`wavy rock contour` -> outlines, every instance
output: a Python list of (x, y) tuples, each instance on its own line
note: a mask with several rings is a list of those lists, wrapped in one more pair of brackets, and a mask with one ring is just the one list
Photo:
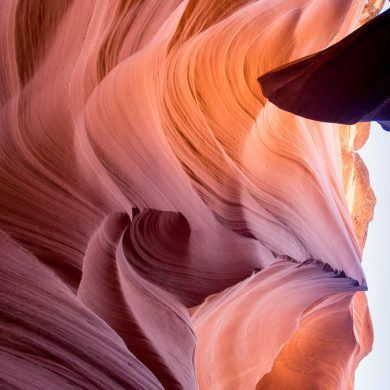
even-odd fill
[(331, 46), (359, 27), (368, 12), (365, 0), (320, 1), (298, 0), (120, 1), (90, 0), (12, 0), (0, 4), (0, 100), (1, 104), (0, 171), (0, 387), (27, 389), (85, 388), (90, 389), (257, 389), (352, 388), (355, 368), (372, 347), (372, 328), (364, 291), (367, 287), (360, 257), (375, 202), (364, 164), (355, 151), (368, 139), (367, 125), (348, 126), (311, 121), (280, 110), (263, 96), (256, 78), (270, 70)]

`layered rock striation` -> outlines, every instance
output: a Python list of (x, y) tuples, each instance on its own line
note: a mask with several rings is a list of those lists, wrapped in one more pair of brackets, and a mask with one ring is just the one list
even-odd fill
[(354, 368), (372, 347), (372, 328), (364, 291), (367, 287), (360, 259), (375, 201), (364, 164), (355, 152), (367, 139), (367, 125), (350, 126), (311, 121), (283, 111), (264, 98), (256, 78), (270, 70), (335, 44), (358, 27), (367, 9), (363, 0), (203, 1), (11, 0), (0, 4), (0, 98), (1, 104), (0, 179), (0, 387), (28, 389), (86, 388), (91, 389), (348, 389), (353, 387)]

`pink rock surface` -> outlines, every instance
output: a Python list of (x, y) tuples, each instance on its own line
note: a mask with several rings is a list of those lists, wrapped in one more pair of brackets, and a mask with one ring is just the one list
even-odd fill
[(351, 389), (356, 365), (372, 346), (372, 330), (364, 292), (366, 285), (360, 258), (374, 202), (364, 164), (354, 151), (364, 140), (363, 128), (322, 123), (304, 119), (278, 109), (263, 97), (256, 78), (270, 69), (328, 47), (356, 29), (367, 15), (366, 0), (194, 1), (12, 0), (0, 3), (0, 117), (2, 133), (0, 140), (0, 387), (31, 389), (97, 388), (172, 389), (278, 389)]
[(353, 294), (360, 288), (353, 286), (353, 281), (346, 278), (335, 278), (333, 272), (325, 272), (321, 264), (313, 263), (302, 265), (286, 260), (277, 261), (266, 269), (218, 295), (208, 298), (203, 304), (192, 311), (192, 318), (197, 336), (197, 350), (196, 361), (200, 388), (260, 388), (300, 388), (304, 389), (323, 388), (350, 388), (353, 382), (353, 371), (362, 346), (355, 337), (353, 329), (353, 310), (351, 301)]

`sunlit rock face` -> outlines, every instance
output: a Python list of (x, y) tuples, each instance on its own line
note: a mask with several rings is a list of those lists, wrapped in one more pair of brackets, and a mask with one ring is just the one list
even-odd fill
[(271, 69), (329, 47), (359, 27), (376, 5), (362, 0), (189, 1), (21, 0), (0, 3), (1, 43), (0, 231), (0, 384), (4, 388), (43, 389), (93, 388), (108, 389), (351, 389), (356, 365), (372, 348), (372, 329), (364, 291), (367, 287), (360, 260), (375, 201), (364, 164), (356, 151), (368, 138), (369, 124), (349, 126), (316, 122), (282, 111), (263, 97), (257, 78)]

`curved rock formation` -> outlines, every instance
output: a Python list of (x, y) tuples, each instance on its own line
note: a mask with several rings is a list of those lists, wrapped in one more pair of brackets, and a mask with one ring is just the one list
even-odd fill
[(0, 3), (0, 100), (1, 104), (0, 171), (0, 387), (30, 389), (84, 388), (91, 389), (200, 389), (301, 388), (348, 389), (353, 386), (354, 369), (372, 346), (372, 329), (364, 291), (367, 287), (361, 262), (361, 253), (375, 202), (364, 164), (356, 152), (369, 136), (367, 125), (346, 126), (310, 121), (281, 110), (264, 98), (256, 78), (281, 65), (319, 51), (343, 39), (367, 18), (367, 3), (362, 0), (256, 0), (146, 0), (13, 0)]
[(354, 335), (352, 302), (353, 292), (359, 289), (354, 281), (343, 276), (339, 277), (318, 262), (313, 262), (302, 265), (286, 260), (276, 262), (263, 271), (218, 295), (212, 297), (192, 312), (192, 318), (197, 336), (197, 357), (198, 379), (200, 388), (241, 388), (277, 389), (294, 388), (310, 389), (317, 388), (352, 388), (354, 369), (358, 361), (359, 350), (363, 347)]
[(60, 280), (34, 257), (21, 248), (2, 232), (0, 237), (1, 257), (0, 265), (1, 285), (1, 320), (0, 324), (1, 334), (1, 368), (0, 375), (2, 388), (56, 388), (69, 389), (77, 387), (88, 388), (122, 388), (163, 389), (162, 385), (148, 368), (129, 351), (122, 339), (107, 323), (82, 304)]
[(390, 57), (387, 50), (390, 45), (390, 9), (370, 21), (336, 44), (320, 52), (267, 73), (259, 78), (263, 94), (279, 107), (292, 113), (316, 120), (335, 123), (352, 124), (361, 121), (378, 121), (386, 131), (390, 131)]

